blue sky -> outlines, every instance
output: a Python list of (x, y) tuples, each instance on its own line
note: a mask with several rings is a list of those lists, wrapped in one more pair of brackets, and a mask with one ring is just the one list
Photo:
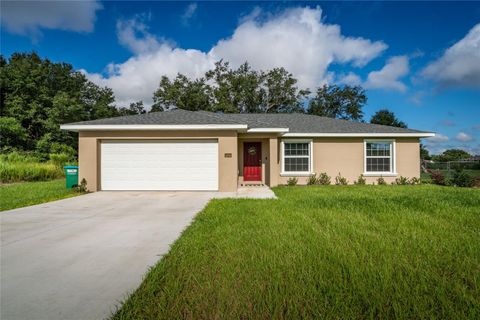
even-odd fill
[(367, 121), (376, 110), (385, 107), (395, 112), (400, 119), (408, 123), (409, 127), (438, 132), (436, 137), (424, 141), (432, 152), (439, 152), (447, 148), (458, 147), (480, 155), (480, 4), (475, 2), (202, 2), (167, 2), (153, 1), (141, 2), (115, 1), (41, 2), (31, 3), (2, 1), (1, 53), (7, 57), (14, 51), (34, 51), (54, 61), (68, 62), (98, 84), (109, 86), (114, 90), (118, 105), (126, 105), (132, 101), (143, 100), (147, 106), (162, 74), (172, 76), (179, 71), (193, 77), (202, 75), (216, 60), (223, 58), (236, 66), (247, 60), (257, 69), (266, 69), (283, 65), (298, 78), (300, 86), (312, 89), (324, 83), (359, 84), (367, 88), (368, 104), (364, 109)]

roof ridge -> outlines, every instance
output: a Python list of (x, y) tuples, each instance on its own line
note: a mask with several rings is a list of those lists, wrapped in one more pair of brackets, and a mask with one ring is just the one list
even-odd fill
[(233, 122), (236, 124), (244, 124), (246, 123), (242, 123), (235, 121), (230, 120), (232, 119), (225, 119), (225, 117), (221, 117), (217, 116), (217, 114), (213, 112), (204, 110), (199, 110), (195, 111), (192, 112), (194, 112), (204, 114), (210, 117), (212, 117), (221, 120), (225, 121), (225, 120)]
[[(210, 111), (200, 110), (196, 112), (198, 112), (207, 113), (219, 119), (225, 120), (226, 117), (228, 120), (228, 115), (244, 115), (259, 114), (263, 115), (267, 113), (230, 113), (224, 114), (226, 113), (220, 113), (222, 114), (212, 112)], [(263, 124), (271, 126), (275, 126), (275, 124), (270, 122), (255, 119), (255, 121), (261, 124)], [(241, 124), (245, 124), (243, 123), (237, 122), (237, 123)]]

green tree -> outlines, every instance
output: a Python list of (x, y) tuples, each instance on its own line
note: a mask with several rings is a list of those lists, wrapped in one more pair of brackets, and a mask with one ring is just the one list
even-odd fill
[(447, 149), (449, 150), (445, 150), (442, 154), (433, 156), (432, 159), (436, 161), (442, 162), (455, 161), (466, 159), (472, 157), (472, 155), (465, 151), (460, 149)]
[(137, 102), (131, 103), (129, 107), (128, 108), (124, 107), (119, 108), (118, 111), (119, 115), (124, 116), (141, 114), (145, 114), (147, 112), (146, 111), (143, 105), (143, 101), (139, 101)]
[(407, 124), (399, 120), (395, 115), (395, 114), (387, 109), (381, 109), (376, 112), (371, 118), (370, 123), (390, 126), (403, 128), (407, 128)]
[(212, 105), (208, 109), (212, 111), (221, 111), (227, 113), (250, 113), (259, 112), (259, 108), (262, 101), (262, 96), (263, 92), (260, 87), (262, 80), (262, 74), (253, 70), (248, 63), (242, 64), (238, 69), (234, 70), (230, 69), (228, 63), (221, 60), (216, 63), (214, 69), (207, 72), (205, 76), (207, 80), (214, 83), (210, 88), (211, 101)]
[(216, 63), (214, 69), (210, 70), (201, 78), (193, 80), (179, 73), (173, 81), (166, 76), (162, 77), (159, 87), (154, 94), (154, 104), (151, 111), (164, 111), (175, 107), (187, 110), (197, 110), (220, 111), (226, 113), (250, 113), (263, 112), (267, 113), (290, 112), (303, 112), (302, 103), (309, 91), (305, 90), (299, 90), (296, 86), (297, 80), (283, 68), (276, 68), (266, 72), (253, 70), (248, 63), (244, 63), (237, 69), (231, 69), (228, 63), (221, 60)]
[(18, 120), (12, 117), (0, 117), (0, 151), (18, 150), (22, 150), (26, 148), (28, 139), (27, 132), (21, 125)]
[(193, 111), (209, 109), (210, 105), (209, 89), (203, 78), (192, 80), (188, 79), (185, 75), (179, 74), (172, 82), (167, 76), (162, 76), (159, 87), (154, 93), (153, 99), (154, 103), (150, 112), (163, 111), (176, 107), (182, 109)]
[(275, 68), (262, 75), (263, 80), (262, 83), (262, 103), (260, 107), (260, 111), (266, 113), (282, 113), (303, 112), (302, 102), (310, 92), (307, 90), (299, 90), (297, 86), (297, 79), (294, 78), (293, 75), (283, 68)]
[(51, 149), (48, 145), (53, 143), (70, 145), (76, 147), (77, 141), (76, 134), (59, 130), (59, 125), (63, 123), (95, 119), (116, 116), (118, 112), (114, 104), (114, 98), (112, 90), (108, 88), (102, 88), (87, 80), (83, 74), (74, 70), (70, 64), (64, 63), (53, 63), (49, 60), (40, 58), (36, 53), (13, 53), (8, 60), (1, 57), (0, 62), (0, 100), (1, 104), (0, 111), (0, 116), (15, 118), (18, 122), (27, 132), (28, 142), (25, 148), (32, 151), (37, 146), (42, 146), (42, 151)]
[(325, 85), (317, 89), (315, 97), (310, 100), (307, 112), (310, 114), (334, 118), (359, 121), (363, 120), (363, 113), (362, 109), (368, 100), (364, 89), (359, 86), (347, 86), (341, 87), (337, 85)]

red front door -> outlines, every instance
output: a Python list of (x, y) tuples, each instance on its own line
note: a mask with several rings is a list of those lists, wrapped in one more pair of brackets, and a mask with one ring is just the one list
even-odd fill
[(243, 169), (244, 181), (262, 181), (261, 160), (261, 143), (257, 142), (244, 142), (244, 167)]

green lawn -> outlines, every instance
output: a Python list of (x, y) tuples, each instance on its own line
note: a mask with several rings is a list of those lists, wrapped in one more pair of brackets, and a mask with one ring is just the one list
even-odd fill
[(65, 189), (65, 182), (64, 178), (59, 180), (55, 180), (43, 182), (27, 182), (4, 185), (0, 185), (0, 211), (8, 210), (16, 208), (28, 206), (47, 202), (80, 195), (80, 193)]
[(245, 200), (225, 199), (211, 201), (173, 246), (170, 251), (147, 275), (140, 287), (129, 298), (112, 318), (117, 319), (233, 319), (298, 318), (341, 319), (386, 318), (414, 319), (428, 318), (451, 319), (480, 319), (480, 190), (425, 185), (421, 186), (338, 186), (282, 187), (274, 189), (279, 200)]

